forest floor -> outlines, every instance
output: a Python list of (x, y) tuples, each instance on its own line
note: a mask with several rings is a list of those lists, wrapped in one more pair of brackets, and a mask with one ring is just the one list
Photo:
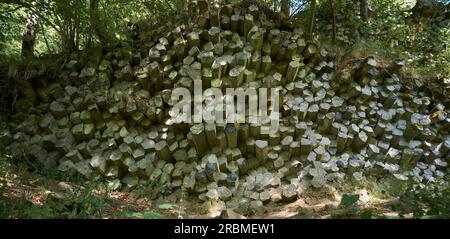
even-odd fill
[[(143, 219), (166, 218), (204, 218), (219, 217), (221, 211), (216, 211), (210, 206), (205, 209), (205, 204), (191, 203), (187, 199), (180, 205), (168, 203), (158, 200), (152, 200), (141, 191), (117, 192), (102, 193), (98, 187), (91, 187), (81, 182), (65, 181), (56, 177), (32, 173), (14, 165), (8, 164), (7, 173), (0, 176), (0, 218), (130, 218)], [(331, 191), (304, 192), (296, 201), (286, 204), (267, 204), (264, 211), (260, 212), (255, 215), (247, 217), (238, 214), (231, 210), (227, 210), (225, 218), (271, 218), (282, 219), (286, 218), (297, 219), (322, 218), (396, 218), (400, 215), (391, 209), (392, 204), (397, 203), (398, 199), (394, 197), (381, 199), (373, 195), (369, 196), (367, 190), (357, 190), (361, 197), (355, 207), (345, 208), (341, 206), (341, 195), (335, 190)], [(4, 170), (6, 164), (2, 163)]]

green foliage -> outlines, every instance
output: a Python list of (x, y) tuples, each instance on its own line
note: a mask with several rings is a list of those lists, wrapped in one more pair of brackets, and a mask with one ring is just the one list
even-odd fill
[(160, 209), (171, 210), (176, 208), (178, 206), (171, 204), (162, 204), (158, 205), (159, 210)]
[(359, 195), (355, 194), (356, 195), (350, 194), (343, 194), (341, 199), (340, 206), (344, 210), (338, 214), (336, 212), (333, 216), (333, 217), (338, 218), (347, 218), (356, 217), (358, 213), (358, 207), (357, 203), (359, 199)]
[(0, 53), (4, 55), (20, 55), (20, 43), (23, 30), (23, 26), (26, 18), (25, 9), (21, 8), (17, 8), (10, 5), (4, 3), (0, 3)]
[(76, 192), (72, 194), (66, 199), (62, 200), (62, 205), (56, 202), (55, 208), (62, 216), (67, 215), (67, 218), (88, 218), (92, 217), (101, 218), (103, 210), (109, 206), (105, 200), (106, 194), (98, 196), (93, 193), (95, 186), (89, 185), (90, 186)]
[(388, 217), (384, 215), (379, 212), (379, 209), (370, 207), (368, 208), (363, 208), (359, 207), (357, 203), (359, 199), (359, 195), (355, 194), (343, 194), (341, 200), (340, 205), (343, 209), (343, 211), (339, 211), (332, 213), (332, 217), (335, 218), (346, 218), (369, 219), (387, 219)]
[[(3, 197), (7, 184), (6, 178), (7, 169), (5, 165), (6, 165), (4, 161), (2, 156), (0, 156), (0, 208), (4, 208), (4, 205), (2, 205), (4, 201), (4, 195)], [(4, 210), (0, 210), (0, 218), (3, 218), (2, 211)]]
[(126, 211), (122, 212), (121, 216), (125, 218), (132, 218), (149, 219), (165, 219), (165, 217), (163, 215), (156, 212), (151, 211), (135, 212)]
[(389, 218), (381, 214), (376, 210), (375, 209), (367, 208), (369, 209), (364, 209), (358, 212), (359, 216), (359, 218), (364, 219), (385, 219)]
[(24, 218), (36, 219), (55, 218), (81, 219), (86, 218), (99, 218), (102, 214), (102, 212), (105, 208), (106, 203), (101, 199), (97, 197), (90, 193), (91, 194), (84, 194), (79, 197), (71, 197), (67, 199), (60, 201), (47, 201), (41, 205), (33, 205), (30, 207), (24, 209), (23, 214), (19, 217)]
[[(12, 199), (5, 196), (6, 191), (7, 181), (14, 174), (23, 177), (29, 173), (29, 165), (22, 163), (18, 165), (11, 164), (10, 160), (6, 160), (4, 154), (1, 154), (0, 159), (0, 218), (28, 218), (32, 219), (49, 218), (101, 218), (110, 207), (106, 197), (108, 192), (103, 182), (95, 179), (88, 182), (77, 177), (64, 175), (50, 170), (39, 170), (39, 175), (47, 179), (40, 181), (40, 187), (47, 192), (44, 201), (40, 204), (34, 204), (31, 199), (33, 192), (24, 191), (22, 196)], [(73, 186), (74, 190), (70, 192), (57, 193), (47, 190), (52, 188), (51, 182), (60, 181), (56, 179), (65, 179), (72, 184), (81, 186)], [(63, 195), (58, 197), (56, 194)]]
[[(46, 218), (64, 218), (71, 219), (94, 218), (101, 218), (104, 212), (110, 205), (105, 200), (105, 196), (99, 196), (90, 191), (89, 188), (78, 190), (77, 191), (65, 198), (61, 199), (56, 199), (50, 196), (41, 204), (30, 204), (26, 199), (22, 199), (17, 203), (13, 205), (9, 209), (5, 214), (8, 214), (7, 217), (20, 218), (41, 219)], [(3, 219), (6, 215), (2, 215)]]
[(402, 57), (409, 60), (410, 66), (414, 68), (417, 74), (435, 78), (444, 78), (450, 76), (450, 50), (447, 45), (450, 39), (450, 26), (447, 24), (441, 25), (441, 22), (437, 23), (432, 19), (421, 19), (416, 23), (411, 20), (412, 11), (407, 11), (404, 6), (404, 1), (391, 1), (387, 3), (383, 0), (371, 0), (375, 9), (369, 23), (364, 28), (364, 33), (367, 34), (369, 39), (373, 39), (391, 47), (386, 51), (394, 51), (397, 57)]
[[(49, 53), (68, 52), (79, 49), (81, 50), (103, 44), (96, 34), (96, 25), (105, 36), (107, 42), (114, 42), (114, 40), (124, 40), (127, 36), (127, 27), (130, 22), (136, 23), (142, 21), (149, 25), (156, 24), (161, 17), (172, 17), (176, 16), (175, 12), (183, 12), (182, 9), (186, 8), (189, 1), (185, 0), (179, 0), (175, 1), (167, 0), (143, 0), (139, 1), (123, 0), (99, 0), (99, 6), (94, 11), (96, 18), (91, 18), (90, 0), (78, 0), (52, 1), (40, 0), (36, 11), (40, 15), (38, 26), (34, 29), (37, 34), (35, 55), (44, 55)], [(33, 8), (30, 1), (20, 0), (14, 1), (8, 0), (0, 4), (0, 55), (19, 56), (21, 51), (21, 47), (22, 33), (25, 28), (26, 22), (32, 12)]]
[(450, 27), (447, 28), (439, 28), (435, 30), (427, 29), (418, 32), (416, 36), (417, 36), (416, 41), (419, 44), (410, 46), (414, 51), (420, 54), (410, 56), (413, 58), (413, 64), (415, 71), (418, 75), (423, 75), (438, 78), (443, 78), (450, 77), (450, 47), (447, 45), (450, 40)]
[(53, 218), (55, 217), (55, 213), (54, 210), (51, 205), (47, 204), (43, 204), (45, 205), (34, 205), (29, 208), (26, 208), (23, 213), (24, 213), (25, 218), (36, 219), (44, 219)]
[[(5, 155), (4, 156), (5, 152), (4, 146), (0, 143), (0, 214), (0, 218), (4, 218), (4, 210), (1, 209), (2, 208), (4, 208), (4, 193), (7, 186), (7, 185), (8, 163), (7, 163)], [(3, 127), (1, 124), (0, 127), (0, 131), (1, 131)]]
[(340, 205), (345, 207), (349, 207), (354, 205), (358, 202), (359, 198), (359, 195), (355, 194), (355, 195), (344, 194), (341, 199)]
[[(397, 0), (393, 1), (381, 0), (368, 0), (371, 10), (368, 22), (363, 22), (359, 14), (359, 1), (345, 0), (334, 0), (337, 23), (337, 28), (336, 45), (341, 46), (353, 52), (355, 47), (359, 47), (383, 57), (387, 60), (396, 60), (400, 58), (407, 60), (409, 68), (411, 69), (415, 76), (429, 78), (433, 79), (438, 78), (446, 78), (450, 77), (450, 50), (448, 44), (450, 40), (450, 29), (449, 20), (437, 20), (433, 18), (421, 18), (417, 19), (412, 17), (412, 6), (405, 0)], [(330, 31), (332, 26), (331, 9), (327, 1), (320, 1), (318, 8), (316, 32), (320, 37), (326, 41), (331, 39)], [(304, 15), (300, 15), (300, 18), (305, 19)], [(305, 21), (300, 21), (304, 25)]]
[(414, 218), (430, 219), (431, 218), (450, 218), (450, 188), (447, 182), (439, 182), (427, 184), (418, 184), (414, 182), (411, 182), (407, 190), (400, 198), (401, 203), (393, 208), (393, 209), (399, 212), (401, 217), (407, 214), (412, 213)]
[(374, 219), (387, 218), (387, 217), (379, 213), (377, 209), (373, 208), (363, 208), (359, 207), (357, 203), (359, 199), (359, 195), (355, 194), (343, 194), (341, 200), (340, 205), (341, 209), (332, 212), (331, 214), (332, 218), (345, 218), (368, 219)]

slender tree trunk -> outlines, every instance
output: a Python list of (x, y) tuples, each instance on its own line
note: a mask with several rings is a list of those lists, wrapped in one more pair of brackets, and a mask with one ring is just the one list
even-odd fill
[(329, 0), (330, 7), (332, 12), (332, 28), (333, 32), (332, 39), (334, 42), (336, 39), (336, 30), (337, 32), (336, 25), (336, 18), (335, 9), (334, 5), (333, 0)]
[(64, 21), (64, 23), (65, 25), (66, 23), (66, 29), (64, 30), (64, 34), (62, 37), (64, 45), (64, 49), (63, 51), (67, 52), (71, 52), (77, 50), (76, 43), (76, 36), (75, 31), (74, 22), (71, 22), (71, 20)]
[(287, 19), (290, 15), (290, 0), (281, 0), (281, 13), (285, 15), (285, 16)]
[(314, 26), (315, 15), (316, 7), (316, 0), (311, 0), (311, 11), (310, 9), (311, 13), (309, 25), (308, 34), (309, 39), (310, 38), (312, 38)]
[(48, 51), (51, 55), (53, 52), (48, 41), (48, 39), (46, 31), (44, 31), (43, 28), (44, 30), (44, 27), (41, 21), (39, 23), (41, 29), (43, 30), (42, 32), (43, 32), (44, 40), (45, 43)]
[[(368, 4), (368, 0), (361, 0), (359, 1), (360, 9), (360, 17), (364, 25), (365, 24), (368, 22), (368, 11), (369, 7)], [(363, 25), (361, 25), (355, 29), (355, 40), (358, 44), (361, 40), (361, 37), (363, 37), (363, 35), (360, 28)]]
[(39, 20), (39, 16), (37, 12), (38, 10), (39, 12), (38, 6), (39, 2), (38, 0), (34, 0), (31, 7), (34, 8), (30, 10), (30, 14), (27, 20), (26, 26), (22, 36), (22, 44), (21, 55), (24, 57), (34, 57), (34, 51), (36, 39), (36, 34), (38, 26)]
[(355, 30), (354, 35), (355, 41), (356, 43), (360, 43), (361, 41), (361, 34), (358, 27), (356, 27)]
[(92, 28), (95, 33), (101, 44), (105, 44), (107, 40), (107, 35), (105, 31), (102, 26), (99, 14), (99, 6), (100, 0), (90, 0), (89, 4), (90, 14), (90, 23)]
[(368, 0), (360, 0), (360, 12), (361, 20), (362, 18), (363, 22), (367, 22), (369, 17), (368, 14), (369, 16), (369, 9)]

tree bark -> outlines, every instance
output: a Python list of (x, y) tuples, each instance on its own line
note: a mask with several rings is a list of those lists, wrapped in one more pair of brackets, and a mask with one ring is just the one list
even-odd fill
[[(360, 7), (360, 17), (363, 23), (364, 24), (368, 22), (368, 0), (361, 0), (359, 1)], [(362, 25), (358, 27), (357, 27), (355, 31), (355, 40), (356, 42), (360, 42), (362, 33), (360, 28)]]
[[(51, 55), (53, 51), (52, 50), (48, 41), (48, 39), (47, 35), (45, 31), (43, 31), (44, 40), (48, 51)], [(39, 24), (42, 30), (43, 28), (44, 30), (44, 27), (41, 21), (40, 20)]]
[(369, 17), (368, 14), (369, 16), (369, 9), (368, 0), (360, 0), (360, 13), (361, 19), (365, 22), (367, 22)]
[(332, 28), (333, 32), (332, 39), (334, 42), (336, 39), (336, 18), (335, 9), (334, 5), (333, 0), (329, 0), (330, 7), (332, 12)]
[(316, 7), (316, 0), (311, 0), (311, 15), (309, 24), (308, 35), (309, 38), (312, 38), (313, 31), (314, 27), (314, 23)]
[(107, 37), (104, 29), (103, 29), (99, 15), (99, 6), (100, 0), (90, 0), (89, 6), (90, 12), (90, 22), (91, 26), (93, 29), (101, 44), (105, 44), (107, 40)]
[(32, 3), (31, 9), (30, 10), (30, 14), (27, 20), (26, 26), (22, 36), (22, 44), (21, 55), (24, 57), (34, 57), (34, 50), (36, 39), (36, 32), (38, 27), (39, 19), (38, 9), (37, 8), (39, 1), (35, 0)]
[(282, 0), (281, 3), (281, 13), (285, 15), (286, 18), (287, 16), (287, 19), (290, 15), (290, 0)]

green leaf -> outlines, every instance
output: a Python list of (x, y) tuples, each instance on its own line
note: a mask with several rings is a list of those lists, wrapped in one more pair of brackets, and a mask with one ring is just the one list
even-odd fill
[(176, 208), (176, 205), (170, 204), (161, 204), (157, 207), (160, 209), (170, 210)]
[(420, 217), (420, 219), (438, 219), (442, 218), (438, 215), (427, 215)]
[(144, 219), (163, 219), (166, 218), (162, 215), (158, 213), (150, 211), (146, 211), (148, 212), (143, 212), (142, 214)]
[(366, 210), (365, 210), (360, 214), (362, 215), (360, 215), (362, 219), (372, 219), (374, 215), (374, 212), (370, 209)]
[(156, 212), (151, 211), (137, 212), (132, 212), (126, 211), (122, 213), (122, 216), (126, 218), (135, 218), (152, 219), (163, 219), (166, 218), (162, 215)]
[(359, 199), (359, 195), (354, 195), (344, 194), (342, 197), (340, 205), (345, 206), (343, 207), (348, 207), (354, 205)]
[(122, 211), (122, 216), (127, 218), (134, 217), (140, 217), (141, 215), (141, 213), (132, 212), (128, 211), (124, 211), (123, 213)]
[(34, 219), (41, 219), (50, 218), (54, 216), (52, 209), (50, 207), (41, 205), (37, 205), (39, 206), (33, 206), (26, 210), (25, 209), (25, 214), (28, 215), (29, 218)]

